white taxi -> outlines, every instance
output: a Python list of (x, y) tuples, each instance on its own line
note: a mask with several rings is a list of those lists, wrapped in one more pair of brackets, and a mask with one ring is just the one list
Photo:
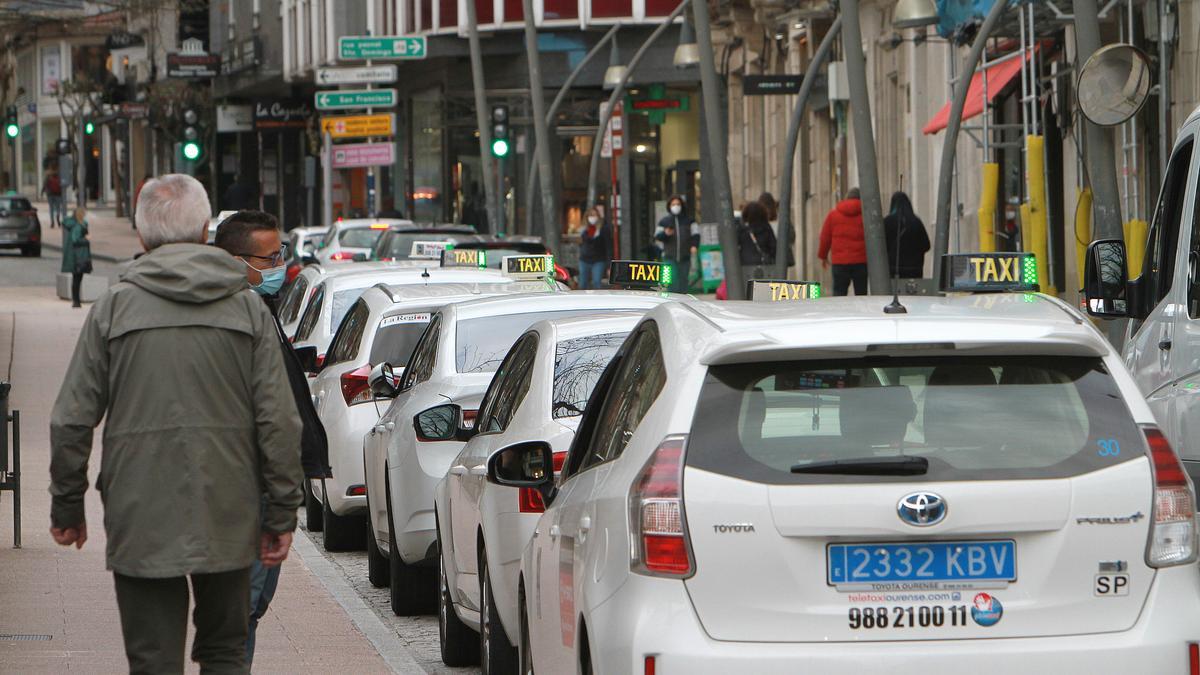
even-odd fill
[[(1196, 672), (1200, 616), (1193, 487), (1114, 348), (1076, 309), (1041, 293), (905, 297), (902, 312), (875, 296), (786, 303), (723, 303), (702, 309), (675, 302), (653, 309), (632, 333), (595, 388), (556, 486), (551, 445), (540, 440), (515, 444), (492, 455), (488, 480), (516, 488), (538, 487), (548, 505), (522, 558), (518, 592), (522, 673), (793, 673), (799, 665), (819, 673), (1042, 672)], [(989, 288), (999, 264), (975, 265), (971, 257), (946, 262), (959, 286)]]
[(482, 658), (485, 672), (505, 672), (515, 670), (517, 629), (516, 588), (521, 554), (543, 509), (540, 493), (530, 488), (518, 490), (485, 482), (488, 457), (495, 451), (520, 440), (545, 439), (551, 444), (556, 466), (560, 466), (597, 379), (643, 313), (616, 312), (537, 322), (517, 340), (500, 365), (481, 402), (473, 433), (436, 489), (435, 506), (441, 566), (438, 607), (442, 657), (447, 665), (464, 665)]

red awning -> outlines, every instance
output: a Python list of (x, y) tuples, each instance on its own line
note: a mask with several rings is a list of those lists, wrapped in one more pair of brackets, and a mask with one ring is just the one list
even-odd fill
[[(988, 102), (992, 101), (1014, 78), (1018, 77), (1023, 64), (1029, 57), (1028, 52), (1023, 59), (1018, 56), (988, 67), (985, 71), (976, 72), (970, 83), (962, 116), (963, 122), (979, 114), (984, 110), (983, 89), (983, 76), (987, 75), (987, 86)], [(939, 112), (929, 120), (921, 131), (928, 136), (947, 128), (950, 113), (951, 103), (947, 102)]]

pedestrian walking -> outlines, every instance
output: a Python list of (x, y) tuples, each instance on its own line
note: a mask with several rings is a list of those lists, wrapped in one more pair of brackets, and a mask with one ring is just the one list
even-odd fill
[(66, 212), (61, 178), (56, 170), (52, 168), (46, 171), (44, 178), (41, 193), (46, 196), (49, 207), (51, 228), (61, 225)]
[(104, 499), (108, 567), (112, 572), (130, 673), (183, 673), (191, 583), (195, 632), (191, 657), (204, 673), (245, 673), (250, 568), (257, 557), (267, 566), (278, 565), (287, 557), (301, 499), (300, 423), (268, 309), (247, 288), (245, 265), (218, 248), (203, 245), (211, 209), (203, 186), (192, 177), (176, 174), (150, 181), (142, 191), (137, 214), (145, 254), (133, 261), (89, 311), (51, 415), (51, 535), (58, 544), (82, 547), (88, 538), (84, 504), (94, 428), (104, 420), (103, 450), (97, 487)]
[(73, 213), (62, 221), (62, 260), (60, 271), (72, 275), (71, 291), (72, 307), (77, 308), (81, 307), (81, 287), (83, 276), (93, 271), (92, 259), (86, 217), (86, 209), (78, 206)]
[(765, 278), (769, 275), (767, 267), (774, 264), (777, 246), (777, 241), (769, 221), (769, 211), (760, 201), (744, 204), (742, 208), (742, 223), (738, 229), (739, 255), (746, 279)]
[(658, 222), (659, 231), (654, 238), (662, 245), (664, 260), (672, 264), (673, 272), (672, 280), (669, 290), (673, 292), (688, 293), (691, 262), (692, 256), (697, 253), (700, 242), (700, 234), (694, 226), (695, 220), (685, 212), (685, 199), (679, 195), (674, 195), (668, 201), (669, 213)]
[(918, 279), (923, 277), (925, 255), (931, 248), (927, 231), (923, 222), (915, 213), (908, 195), (902, 191), (897, 191), (892, 196), (888, 215), (884, 218), (884, 228), (888, 254), (889, 276), (903, 278), (913, 278)]
[[(319, 480), (333, 476), (329, 465), (327, 436), (312, 401), (307, 379), (291, 343), (278, 322), (276, 301), (285, 276), (287, 255), (276, 218), (264, 212), (245, 210), (231, 215), (220, 224), (216, 232), (215, 245), (235, 257), (243, 266), (247, 281), (271, 312), (287, 378), (302, 424), (301, 457), (305, 478)], [(250, 581), (248, 637), (246, 643), (246, 664), (252, 665), (255, 649), (257, 625), (268, 610), (278, 585), (281, 566), (268, 566), (257, 559), (251, 567)], [(267, 495), (263, 495), (263, 509), (267, 503)]]
[(866, 295), (868, 280), (866, 250), (859, 188), (855, 187), (849, 190), (845, 198), (828, 213), (821, 229), (818, 255), (823, 267), (828, 268), (832, 264), (834, 295), (847, 296), (852, 283), (856, 295)]
[(598, 209), (591, 207), (585, 213), (586, 224), (581, 232), (580, 257), (580, 289), (601, 289), (603, 275), (612, 258), (611, 228), (601, 217)]

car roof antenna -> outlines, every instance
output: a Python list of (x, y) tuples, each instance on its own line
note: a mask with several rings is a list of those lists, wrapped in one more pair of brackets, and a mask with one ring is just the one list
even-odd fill
[(427, 267), (425, 267), (421, 276), (423, 278), (430, 278), (431, 275), (430, 275)]
[(900, 274), (899, 264), (900, 242), (900, 235), (904, 225), (902, 220), (897, 213), (895, 269), (892, 279), (893, 293), (893, 298), (891, 303), (885, 306), (883, 310), (885, 314), (906, 314), (907, 310), (900, 302), (898, 295)]

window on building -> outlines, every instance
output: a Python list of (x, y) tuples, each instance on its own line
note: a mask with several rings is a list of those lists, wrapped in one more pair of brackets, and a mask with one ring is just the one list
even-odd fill
[(495, 22), (494, 8), (491, 0), (475, 0), (477, 24), (489, 24)]
[(591, 13), (593, 18), (604, 18), (627, 17), (632, 15), (632, 0), (592, 0), (591, 6), (593, 11)]
[(439, 0), (439, 27), (443, 29), (456, 27), (458, 22), (457, 13), (458, 0)]
[(678, 3), (673, 0), (645, 0), (645, 12), (646, 16), (667, 16), (674, 10)]
[(431, 29), (433, 25), (433, 19), (432, 0), (420, 0), (420, 24), (419, 29), (423, 31)]
[(578, 3), (574, 0), (544, 0), (543, 5), (543, 18), (548, 21), (552, 20), (573, 19), (578, 19)]
[(524, 22), (523, 8), (523, 4), (522, 0), (504, 0), (503, 5), (504, 13), (503, 22)]

